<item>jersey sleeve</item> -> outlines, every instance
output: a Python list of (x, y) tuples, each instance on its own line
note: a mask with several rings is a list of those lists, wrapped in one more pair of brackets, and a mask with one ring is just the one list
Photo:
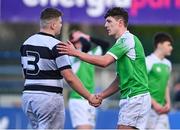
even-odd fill
[(172, 71), (172, 63), (170, 61), (170, 71)]
[(170, 69), (170, 73), (172, 70), (172, 65), (171, 61), (167, 60), (167, 63)]
[(68, 55), (60, 54), (59, 55), (57, 48), (56, 50), (56, 46), (54, 47), (53, 47), (52, 51), (56, 64), (58, 69), (61, 71), (65, 69), (70, 69), (71, 67), (71, 63)]
[(151, 64), (152, 60), (151, 61), (149, 57), (150, 56), (146, 57), (145, 61), (146, 61), (147, 72), (149, 73), (152, 67), (152, 62)]
[(118, 40), (117, 41), (110, 49), (107, 53), (108, 54), (114, 57), (116, 60), (120, 58), (125, 54), (131, 49), (131, 43), (130, 45), (127, 39), (127, 38), (122, 38)]

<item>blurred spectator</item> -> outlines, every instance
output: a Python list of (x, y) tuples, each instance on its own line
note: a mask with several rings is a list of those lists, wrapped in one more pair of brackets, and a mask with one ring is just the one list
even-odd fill
[[(81, 96), (76, 91), (72, 90), (70, 93), (69, 106), (70, 112), (73, 128), (80, 129), (93, 129), (95, 126), (95, 120), (96, 112), (94, 107), (90, 105), (89, 105), (88, 101)], [(90, 54), (96, 55), (100, 55), (104, 54), (107, 50), (109, 46), (109, 43), (105, 41), (98, 38), (95, 38), (91, 36), (80, 31), (74, 31), (70, 34), (70, 38), (69, 40), (74, 44), (75, 48), (83, 52)], [(72, 67), (73, 71), (78, 77), (90, 93), (94, 93), (95, 89), (95, 66), (89, 63), (82, 61), (79, 59), (75, 57), (71, 57)], [(91, 47), (92, 45), (92, 43), (96, 44), (94, 48)]]

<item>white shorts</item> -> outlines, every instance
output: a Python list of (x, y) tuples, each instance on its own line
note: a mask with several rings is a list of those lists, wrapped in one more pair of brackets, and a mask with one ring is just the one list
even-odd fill
[(119, 112), (118, 121), (118, 125), (122, 125), (131, 126), (137, 128), (141, 130), (141, 129), (145, 129), (146, 124), (148, 117), (149, 112), (151, 107), (151, 98), (149, 93), (144, 93), (146, 94), (142, 94), (126, 99), (121, 99), (119, 103), (120, 108)]
[(146, 127), (148, 129), (157, 129), (155, 130), (162, 129), (170, 129), (168, 115), (167, 114), (163, 114), (159, 115), (157, 112), (156, 113), (154, 109), (151, 109), (148, 119)]
[(48, 92), (44, 92), (36, 91), (30, 92), (25, 91), (27, 92), (23, 92), (22, 99), (22, 106), (23, 110), (28, 117), (31, 125), (33, 129), (63, 129), (64, 127), (64, 121), (65, 115), (64, 106), (64, 102), (63, 95), (58, 94), (56, 93)]
[(76, 126), (85, 125), (91, 125), (93, 128), (95, 125), (95, 119), (96, 111), (95, 107), (94, 107), (90, 105), (89, 104), (87, 100), (83, 99), (70, 99), (69, 102), (69, 107), (71, 119), (73, 127), (74, 128), (78, 127)]

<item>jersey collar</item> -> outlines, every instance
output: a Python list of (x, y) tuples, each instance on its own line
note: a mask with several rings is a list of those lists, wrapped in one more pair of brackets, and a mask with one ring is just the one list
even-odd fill
[(164, 62), (165, 58), (161, 59), (157, 56), (156, 57), (155, 53), (150, 54), (154, 57), (156, 58), (154, 59), (156, 59), (160, 62)]
[(117, 44), (117, 41), (121, 39), (122, 38), (126, 37), (126, 33), (130, 33), (129, 32), (127, 29), (116, 41)]
[(49, 36), (55, 38), (55, 36), (54, 35), (43, 32), (41, 32), (37, 33), (37, 34)]

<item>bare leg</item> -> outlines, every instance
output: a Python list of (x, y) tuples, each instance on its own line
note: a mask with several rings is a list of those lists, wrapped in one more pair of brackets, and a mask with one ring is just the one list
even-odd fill
[(117, 126), (118, 128), (116, 129), (121, 130), (137, 130), (137, 128), (129, 126), (123, 125), (119, 125)]
[(81, 126), (77, 126), (76, 129), (77, 130), (83, 130), (81, 129), (92, 130), (93, 128), (93, 126), (89, 125), (79, 125)]

